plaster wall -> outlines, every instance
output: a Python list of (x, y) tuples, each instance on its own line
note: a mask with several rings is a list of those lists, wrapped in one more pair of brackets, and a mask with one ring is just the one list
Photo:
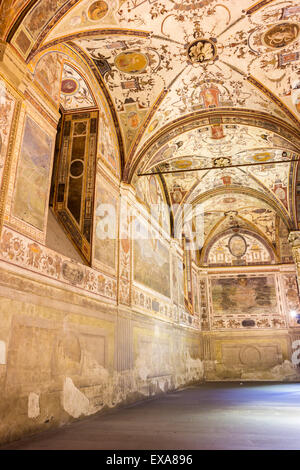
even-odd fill
[(107, 304), (60, 286), (52, 286), (38, 279), (31, 279), (22, 274), (9, 271), (2, 267), (0, 271), (0, 342), (1, 346), (0, 365), (1, 420), (0, 429), (0, 442), (5, 442), (19, 438), (27, 434), (55, 427), (80, 418), (124, 404), (151, 397), (203, 379), (204, 374), (199, 333), (134, 312), (129, 309)]

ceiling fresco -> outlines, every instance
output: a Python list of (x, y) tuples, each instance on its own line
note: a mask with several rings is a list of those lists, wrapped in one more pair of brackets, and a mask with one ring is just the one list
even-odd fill
[[(250, 196), (247, 192), (237, 188), (235, 192), (226, 191), (218, 194), (212, 194), (205, 199), (199, 200), (199, 204), (193, 213), (194, 217), (198, 213), (203, 215), (203, 252), (206, 253), (206, 248), (216, 236), (231, 230), (247, 230), (252, 233), (256, 233), (265, 243), (271, 251), (274, 250), (278, 259), (280, 259), (284, 262), (290, 262), (292, 259), (292, 254), (287, 239), (289, 220), (277, 214), (276, 206), (270, 205), (269, 201), (263, 200), (256, 196)], [(175, 228), (179, 222), (178, 216), (175, 222)], [(199, 246), (200, 251), (201, 253), (202, 246)]]
[[(37, 0), (13, 26), (13, 13), (6, 1), (1, 5), (8, 17), (0, 25), (0, 34), (7, 36), (12, 45), (30, 66), (39, 58), (35, 79), (56, 104), (60, 104), (66, 111), (97, 106), (97, 91), (89, 86), (78, 68), (61, 60), (54, 50), (63, 45), (85, 63), (101, 87), (113, 117), (122, 163), (122, 178), (135, 187), (139, 200), (148, 205), (156, 190), (160, 201), (171, 201), (175, 217), (177, 205), (203, 201), (205, 214), (205, 233), (207, 237), (220, 225), (229, 210), (237, 212), (239, 218), (278, 247), (282, 244), (281, 235), (296, 223), (293, 189), (295, 184), (295, 163), (300, 153), (299, 121), (300, 115), (300, 7), (296, 1), (263, 0), (256, 3), (250, 0), (106, 0)], [(62, 71), (61, 83), (58, 87), (58, 70)], [(154, 177), (150, 174), (162, 172), (164, 176)], [(15, 1), (16, 11), (22, 7)], [(105, 141), (105, 132), (99, 133)]]
[(158, 164), (160, 170), (168, 171), (169, 166), (171, 171), (176, 170), (194, 168), (206, 168), (258, 163), (262, 163), (275, 161), (288, 160), (296, 157), (297, 148), (289, 142), (272, 132), (258, 128), (234, 124), (216, 125), (199, 128), (175, 138), (162, 147), (151, 158), (149, 162), (145, 161), (140, 170), (144, 172), (155, 169)]
[(269, 246), (261, 239), (254, 235), (250, 232), (245, 230), (234, 231), (230, 230), (215, 239), (206, 250), (204, 261), (204, 265), (213, 266), (224, 266), (266, 264), (274, 263), (274, 256)]
[(64, 110), (71, 110), (87, 108), (94, 107), (96, 106), (95, 101), (87, 84), (78, 71), (73, 67), (66, 63), (65, 63), (63, 67), (62, 77), (61, 82), (61, 86), (60, 103)]

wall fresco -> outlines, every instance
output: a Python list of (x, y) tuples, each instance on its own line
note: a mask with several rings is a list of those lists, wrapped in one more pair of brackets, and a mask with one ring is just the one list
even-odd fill
[(169, 250), (167, 246), (161, 242), (157, 233), (153, 232), (150, 239), (140, 238), (139, 233), (143, 234), (147, 228), (142, 222), (136, 221), (135, 224), (135, 236), (133, 249), (134, 253), (134, 280), (168, 297), (170, 296), (170, 259)]
[(14, 216), (39, 229), (43, 230), (47, 205), (48, 204), (49, 178), (53, 148), (53, 138), (48, 135), (44, 130), (42, 130), (36, 122), (28, 116), (26, 116), (22, 143), (17, 171), (14, 198), (12, 212)]
[(28, 238), (12, 230), (5, 228), (1, 237), (0, 250), (0, 258), (13, 263), (17, 266), (24, 267), (31, 271), (51, 279), (56, 280), (74, 287), (85, 290), (87, 292), (95, 294), (111, 299), (116, 299), (117, 291), (117, 281), (112, 277), (81, 264), (72, 262), (70, 259), (38, 243), (34, 242)]
[(251, 277), (242, 276), (240, 277), (231, 277), (211, 280), (212, 286), (212, 306), (215, 314), (221, 314), (230, 312), (233, 316), (240, 313), (252, 315), (250, 314), (262, 313), (266, 315), (271, 314), (277, 311), (277, 302), (275, 281), (274, 276), (263, 276)]
[(97, 182), (96, 191), (95, 216), (95, 221), (94, 250), (94, 260), (98, 261), (105, 266), (116, 269), (117, 243), (118, 224), (117, 220), (118, 216), (117, 199), (113, 192), (108, 184), (105, 185), (102, 180), (104, 178), (98, 173), (96, 178)]
[(42, 88), (58, 107), (60, 100), (60, 94), (61, 80), (62, 68), (63, 64), (61, 55), (56, 53), (50, 53), (43, 56), (39, 61), (36, 66), (34, 77), (35, 82), (42, 87)]

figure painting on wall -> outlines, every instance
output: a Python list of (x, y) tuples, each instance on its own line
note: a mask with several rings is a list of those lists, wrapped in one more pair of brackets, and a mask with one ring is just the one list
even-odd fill
[(170, 297), (170, 264), (169, 251), (166, 246), (162, 244), (157, 234), (152, 234), (150, 239), (140, 234), (147, 233), (146, 227), (137, 220), (135, 224), (134, 255), (134, 279), (138, 282), (156, 291), (165, 296)]
[(42, 57), (38, 63), (35, 72), (34, 80), (45, 90), (49, 97), (53, 100), (56, 105), (58, 105), (60, 100), (60, 88), (61, 84), (62, 64), (62, 59), (60, 55), (55, 53), (50, 53)]
[(99, 130), (98, 149), (104, 161), (112, 168), (114, 172), (118, 175), (120, 171), (118, 157), (119, 157), (118, 152), (113, 133), (113, 129), (111, 124), (107, 116), (107, 112), (101, 108), (99, 118)]
[(96, 226), (95, 230), (94, 247), (94, 255), (95, 259), (106, 266), (115, 269), (116, 261), (116, 250), (117, 228), (117, 203), (116, 199), (112, 194), (101, 182), (101, 177), (97, 174), (96, 210), (95, 214), (96, 218), (95, 222)]
[(53, 145), (53, 139), (44, 131), (28, 115), (25, 122), (23, 138), (19, 159), (15, 188), (13, 211), (13, 215), (27, 223), (32, 225), (40, 230), (43, 230), (45, 219), (45, 215), (47, 204), (49, 176)]

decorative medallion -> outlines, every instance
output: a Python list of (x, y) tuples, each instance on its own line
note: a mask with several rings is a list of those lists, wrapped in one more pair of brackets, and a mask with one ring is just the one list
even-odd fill
[(178, 190), (175, 190), (172, 194), (172, 198), (174, 203), (178, 204), (182, 201), (183, 197), (183, 196), (180, 190), (176, 189)]
[(84, 169), (84, 165), (82, 161), (83, 160), (76, 159), (71, 163), (70, 170), (70, 175), (74, 178), (78, 178), (82, 176)]
[(89, 19), (93, 21), (98, 21), (102, 19), (107, 14), (108, 10), (108, 6), (106, 2), (102, 0), (94, 2), (89, 8), (88, 13), (88, 15)]
[(215, 159), (214, 158), (213, 163), (214, 167), (225, 167), (230, 165), (231, 163), (231, 159), (228, 157), (220, 157)]
[(81, 284), (83, 280), (84, 276), (84, 271), (77, 265), (68, 262), (64, 262), (62, 266), (62, 274), (64, 278), (73, 284)]
[(274, 48), (280, 48), (284, 47), (288, 45), (297, 39), (300, 29), (298, 23), (281, 23), (272, 27), (263, 35), (262, 39), (265, 44), (269, 47)]
[(79, 87), (79, 83), (73, 78), (67, 78), (62, 81), (61, 90), (62, 93), (68, 95), (72, 95), (76, 93)]
[(182, 160), (176, 160), (178, 161), (174, 162), (174, 167), (178, 169), (186, 169), (191, 167), (192, 165), (192, 160), (184, 159), (180, 159)]
[(254, 155), (252, 157), (255, 162), (265, 162), (271, 159), (272, 155), (268, 152), (261, 152), (263, 153), (258, 153)]
[(138, 74), (144, 71), (148, 64), (148, 59), (146, 55), (142, 53), (135, 51), (130, 51), (126, 52), (123, 52), (117, 55), (114, 61), (117, 68), (122, 72), (129, 74)]
[(233, 234), (229, 240), (228, 244), (228, 248), (231, 254), (236, 257), (240, 258), (245, 255), (245, 254), (247, 250), (247, 245), (245, 240), (244, 237), (238, 234)]
[(212, 61), (216, 58), (217, 50), (215, 43), (211, 40), (207, 39), (198, 39), (192, 42), (188, 47), (187, 52), (189, 58), (192, 63), (202, 63)]

